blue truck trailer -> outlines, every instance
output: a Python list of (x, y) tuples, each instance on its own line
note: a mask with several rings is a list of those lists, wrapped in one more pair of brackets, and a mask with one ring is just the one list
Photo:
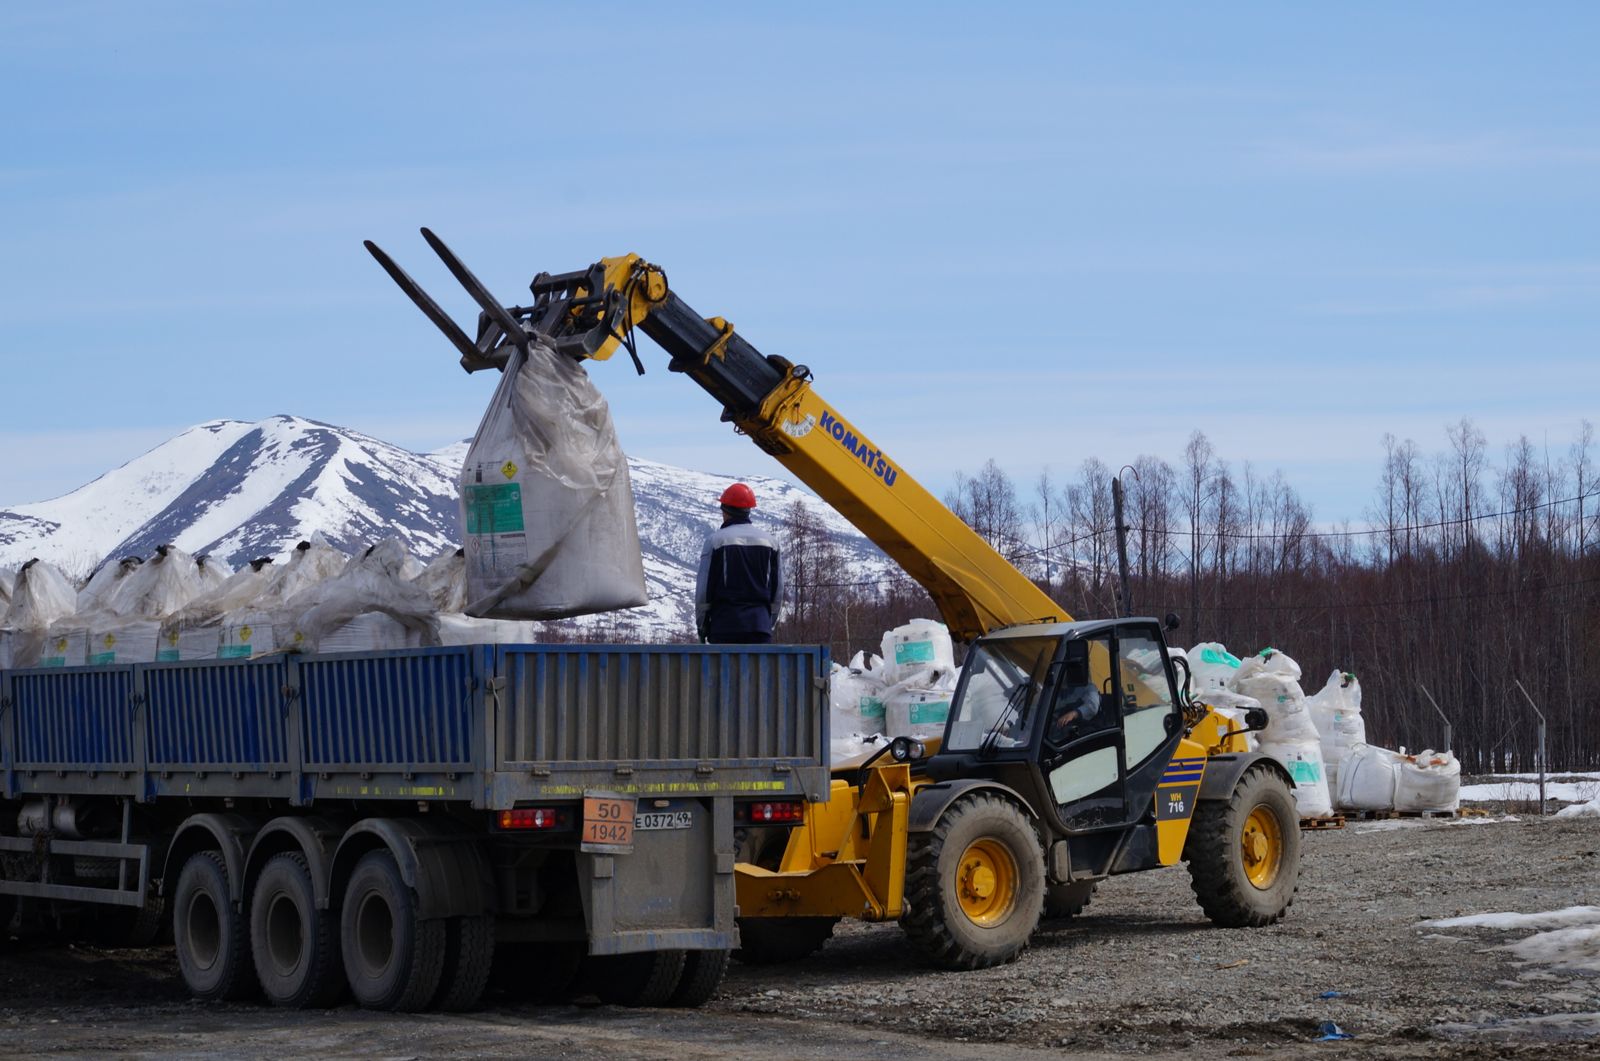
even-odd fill
[(189, 992), (202, 999), (263, 996), (279, 1006), (320, 1006), (352, 994), (361, 1006), (391, 1010), (468, 1009), (482, 996), (496, 947), (518, 956), (523, 981), (555, 990), (580, 962), (601, 996), (618, 1003), (700, 1005), (714, 992), (737, 940), (734, 875), (736, 835), (749, 826), (799, 821), (806, 801), (827, 798), (826, 648), (800, 646), (494, 645), (363, 653), (0, 671), (0, 916), (8, 925), (19, 910), (53, 924), (84, 922), (129, 940), (147, 939), (169, 917), (178, 963)]

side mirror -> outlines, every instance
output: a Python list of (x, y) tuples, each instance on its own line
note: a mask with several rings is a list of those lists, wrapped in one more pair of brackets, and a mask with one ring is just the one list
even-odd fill
[(1246, 726), (1249, 731), (1259, 731), (1265, 729), (1269, 722), (1269, 717), (1265, 708), (1250, 708), (1245, 715)]
[(1181, 625), (1180, 617), (1174, 612), (1168, 612), (1164, 619), (1164, 627), (1167, 632), (1172, 632), (1177, 630)]

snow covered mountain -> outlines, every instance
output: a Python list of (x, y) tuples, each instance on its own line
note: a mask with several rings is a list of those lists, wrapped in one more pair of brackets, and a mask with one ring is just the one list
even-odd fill
[[(455, 480), (467, 449), (465, 441), (428, 454), (414, 453), (358, 432), (285, 414), (255, 423), (219, 419), (198, 425), (66, 496), (0, 511), (0, 566), (14, 568), (34, 556), (50, 561), (74, 577), (86, 576), (103, 558), (148, 554), (164, 542), (238, 566), (253, 558), (282, 554), (315, 531), (350, 553), (386, 537), (398, 537), (423, 561), (460, 544)], [(692, 632), (691, 603), (699, 544), (716, 523), (716, 499), (733, 478), (629, 458), (650, 603), (636, 610), (578, 621), (645, 638)], [(882, 553), (812, 494), (781, 480), (746, 476), (761, 501), (758, 518), (776, 524), (793, 501), (801, 498), (840, 547), (851, 575), (875, 578), (892, 567)]]

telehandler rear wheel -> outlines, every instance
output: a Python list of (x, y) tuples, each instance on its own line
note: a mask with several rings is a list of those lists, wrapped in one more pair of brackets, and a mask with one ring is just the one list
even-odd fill
[(1184, 849), (1197, 901), (1213, 923), (1223, 927), (1257, 927), (1280, 921), (1293, 901), (1299, 881), (1300, 832), (1293, 794), (1286, 782), (1268, 767), (1258, 766), (1245, 771), (1228, 800), (1200, 800)]
[(1023, 811), (1013, 802), (992, 793), (980, 792), (960, 798), (946, 809), (933, 830), (910, 837), (905, 890), (907, 909), (900, 923), (912, 943), (933, 965), (952, 969), (985, 968), (1014, 960), (1023, 951), (1040, 921), (1045, 891), (1044, 860), (1039, 840)]

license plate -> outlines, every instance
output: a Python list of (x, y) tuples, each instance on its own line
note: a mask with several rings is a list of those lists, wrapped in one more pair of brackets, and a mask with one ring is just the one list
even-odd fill
[(648, 811), (636, 813), (634, 820), (634, 829), (642, 831), (654, 830), (687, 829), (693, 825), (693, 812), (687, 809), (682, 810)]
[(586, 795), (584, 799), (583, 823), (580, 838), (580, 850), (604, 853), (617, 853), (631, 849), (636, 811), (636, 799), (606, 795)]

